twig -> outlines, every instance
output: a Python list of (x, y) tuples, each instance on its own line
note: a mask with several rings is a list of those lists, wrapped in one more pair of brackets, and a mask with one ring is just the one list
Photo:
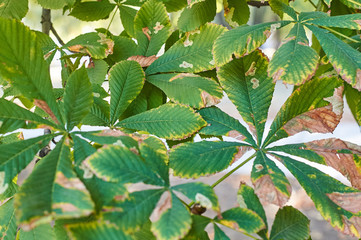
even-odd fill
[(42, 11), (41, 23), (42, 25), (42, 32), (46, 34), (46, 35), (50, 35), (49, 34), (51, 27), (52, 23), (51, 25), (51, 13), (50, 9), (47, 9), (43, 8)]
[(53, 34), (61, 45), (64, 45), (65, 44), (58, 34), (54, 27), (53, 26), (52, 22), (51, 25), (50, 29)]
[(251, 6), (253, 6), (259, 8), (262, 6), (269, 6), (269, 2), (267, 1), (262, 2), (260, 1), (248, 1), (247, 4)]

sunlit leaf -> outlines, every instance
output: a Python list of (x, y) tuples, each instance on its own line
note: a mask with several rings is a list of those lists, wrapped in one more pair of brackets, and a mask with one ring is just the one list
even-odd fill
[(249, 149), (246, 144), (235, 142), (214, 142), (202, 141), (204, 142), (185, 143), (171, 149), (169, 166), (174, 170), (174, 174), (180, 176), (188, 178), (193, 178), (215, 173), (225, 169), (241, 157)]
[(83, 21), (95, 21), (108, 18), (111, 12), (112, 12), (116, 5), (114, 4), (109, 3), (109, 1), (105, 0), (104, 1), (86, 2), (82, 2), (75, 4), (74, 8), (72, 8), (72, 10), (69, 15), (77, 18)]
[(269, 105), (270, 106), (274, 89), (274, 83), (272, 83), (272, 79), (268, 77), (266, 71), (268, 64), (268, 59), (258, 51), (240, 59), (236, 59), (221, 67), (218, 73), (219, 80), (221, 85), (231, 101), (233, 102), (244, 119), (248, 124), (253, 132), (257, 133), (257, 138), (259, 145), (262, 140), (264, 128), (266, 122)]
[(310, 47), (303, 24), (295, 24), (285, 39), (283, 40), (282, 45), (276, 52), (272, 58), (268, 70), (269, 74), (273, 77), (274, 81), (281, 80), (285, 83), (299, 85), (310, 79), (314, 74), (316, 70), (318, 63), (319, 57), (316, 51)]
[(0, 235), (2, 240), (10, 240), (15, 239), (15, 238), (17, 231), (17, 227), (15, 215), (14, 203), (14, 199), (12, 198), (0, 206)]
[(28, 10), (28, 0), (2, 0), (0, 4), (0, 17), (6, 18), (10, 18), (21, 19), (25, 16)]
[(165, 104), (159, 107), (136, 115), (123, 120), (118, 123), (117, 126), (128, 128), (130, 129), (143, 130), (162, 138), (171, 139), (181, 139), (186, 138), (191, 135), (197, 131), (202, 127), (206, 125), (205, 121), (201, 118), (199, 114), (195, 113), (192, 109), (183, 105), (173, 104)]
[(147, 75), (154, 74), (160, 72), (188, 72), (193, 73), (211, 69), (215, 67), (212, 54), (212, 47), (215, 40), (219, 35), (225, 31), (225, 28), (219, 25), (211, 24), (206, 24), (199, 29), (189, 33), (178, 41), (146, 70)]
[(59, 0), (55, 1), (51, 0), (37, 0), (37, 1), (43, 8), (52, 9), (62, 9), (64, 6), (69, 5), (71, 6), (72, 5), (75, 3), (75, 0)]
[(357, 9), (361, 9), (361, 0), (340, 0), (342, 3), (349, 7)]
[(119, 8), (120, 18), (125, 31), (126, 31), (129, 36), (134, 37), (135, 37), (134, 26), (134, 19), (136, 15), (137, 11), (134, 9), (127, 6), (121, 5), (117, 8)]
[(240, 25), (246, 24), (248, 22), (250, 15), (250, 10), (249, 8), (246, 0), (226, 0), (225, 2), (224, 0), (224, 5), (225, 19), (231, 27), (237, 27)]
[(55, 234), (53, 228), (50, 224), (44, 224), (40, 225), (30, 231), (25, 231), (21, 229), (20, 230), (18, 234), (19, 234), (19, 239), (30, 240), (35, 240), (44, 239), (55, 240)]
[(205, 230), (206, 226), (211, 222), (211, 219), (207, 217), (205, 217), (201, 215), (192, 215), (192, 225), (190, 230), (187, 235), (182, 239), (187, 240), (210, 240), (206, 231)]
[(322, 17), (310, 20), (304, 23), (309, 23), (321, 26), (330, 27), (348, 28), (349, 29), (361, 30), (361, 14), (350, 14), (346, 15), (336, 16), (327, 17), (329, 16), (323, 17)]

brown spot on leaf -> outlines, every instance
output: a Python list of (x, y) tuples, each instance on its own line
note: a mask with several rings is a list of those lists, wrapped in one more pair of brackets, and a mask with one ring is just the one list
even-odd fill
[[(332, 138), (330, 139), (326, 139), (313, 141), (306, 144), (307, 148), (311, 149), (324, 158), (326, 165), (330, 166), (338, 171), (349, 179), (353, 187), (355, 187), (361, 190), (361, 166), (357, 165), (354, 159), (354, 154), (361, 156), (361, 147), (355, 144), (349, 142), (343, 141), (339, 139)], [(346, 150), (351, 151), (351, 153), (343, 153), (339, 151)]]
[[(270, 204), (274, 204), (281, 207), (285, 205), (289, 199), (290, 196), (286, 194), (279, 191), (275, 186), (270, 176), (270, 175), (267, 174), (258, 179), (253, 183), (255, 192), (263, 205)], [(292, 190), (290, 185), (288, 185), (287, 188), (289, 194)]]
[(358, 20), (352, 20), (360, 26), (361, 26), (361, 19), (356, 19)]
[(251, 66), (250, 67), (246, 73), (245, 72), (245, 76), (254, 76), (256, 72), (256, 68), (257, 70), (256, 66), (255, 68), (256, 62), (252, 62)]
[(59, 123), (58, 119), (57, 119), (52, 111), (46, 102), (42, 100), (36, 99), (34, 101), (34, 105), (40, 108), (47, 113), (56, 124), (60, 124)]
[(85, 47), (79, 44), (76, 45), (70, 46), (69, 45), (68, 49), (73, 52), (80, 52), (89, 54), (89, 53)]
[(343, 193), (333, 192), (335, 193), (331, 193), (327, 194), (330, 199), (338, 205), (344, 209), (353, 213), (357, 213), (361, 211), (361, 192)]
[(228, 136), (234, 138), (238, 140), (243, 141), (246, 137), (244, 136), (239, 132), (235, 130), (232, 130), (228, 132), (226, 136)]
[(139, 55), (135, 55), (137, 56), (132, 56), (127, 59), (128, 60), (132, 60), (138, 62), (141, 66), (142, 67), (147, 67), (151, 65), (154, 61), (158, 59), (159, 58), (155, 55), (154, 55), (147, 57)]
[(255, 78), (252, 78), (251, 81), (252, 85), (253, 83), (252, 88), (255, 89), (259, 87), (259, 80)]
[(77, 207), (70, 203), (54, 203), (53, 205), (52, 203), (52, 208), (55, 209), (61, 209), (63, 213), (64, 212), (77, 212), (80, 210)]
[(280, 70), (279, 68), (275, 74), (273, 74), (272, 79), (273, 77), (273, 82), (275, 82), (279, 80), (280, 80), (280, 79), (282, 76), (285, 70), (282, 68), (280, 68)]
[(177, 75), (176, 75), (169, 80), (169, 82), (171, 82), (177, 79), (180, 79), (186, 77), (198, 77), (197, 75), (190, 73), (182, 73)]
[(271, 34), (271, 31), (267, 29), (268, 30), (266, 30), (262, 33), (267, 37), (265, 38), (269, 38)]
[(61, 186), (68, 189), (75, 189), (83, 192), (87, 190), (86, 189), (83, 183), (77, 178), (68, 178), (61, 172), (57, 172), (56, 174), (55, 183), (56, 183)]
[(151, 215), (150, 218), (152, 222), (155, 222), (159, 220), (162, 214), (172, 207), (172, 197), (170, 192), (168, 191), (167, 191), (162, 194), (162, 195), (156, 206)]
[(143, 33), (144, 33), (150, 42), (151, 38), (150, 33), (151, 33), (148, 27), (144, 27), (146, 28), (142, 28)]
[(345, 226), (343, 230), (341, 229), (336, 229), (338, 230), (345, 234), (359, 238), (361, 237), (360, 232), (361, 234), (361, 217), (354, 216), (349, 219), (345, 216), (342, 216), (342, 220)]
[(245, 153), (251, 149), (250, 147), (244, 146), (240, 146), (238, 147), (238, 151), (235, 155), (231, 163), (230, 162), (230, 166), (232, 164), (242, 157)]
[(361, 69), (357, 69), (356, 74), (356, 79), (355, 88), (360, 91), (361, 91)]
[(127, 134), (119, 130), (117, 130), (105, 129), (107, 130), (103, 130), (98, 133), (97, 133), (94, 135), (101, 136), (108, 136), (115, 137), (124, 136), (128, 136)]
[(106, 56), (111, 55), (109, 54), (113, 54), (114, 42), (114, 41), (108, 38), (107, 37), (105, 34), (101, 33), (99, 33), (100, 40), (96, 41), (102, 44), (103, 46), (103, 44), (107, 45), (107, 49), (105, 51)]
[(203, 104), (203, 106), (208, 107), (218, 104), (220, 101), (220, 99), (211, 95), (208, 93), (204, 91), (201, 92), (201, 97)]
[(302, 42), (297, 42), (297, 44), (305, 46), (310, 46), (306, 43)]

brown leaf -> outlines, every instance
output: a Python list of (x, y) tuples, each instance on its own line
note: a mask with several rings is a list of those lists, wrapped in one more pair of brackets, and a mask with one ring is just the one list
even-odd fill
[(144, 33), (150, 42), (151, 38), (150, 33), (151, 33), (148, 27), (143, 27), (145, 28), (142, 28), (143, 33)]
[[(342, 220), (345, 225), (344, 229), (342, 230), (341, 231), (342, 233), (359, 238), (361, 237), (360, 232), (361, 234), (361, 217), (358, 217), (354, 216), (349, 219), (348, 220), (345, 216), (341, 216), (344, 218)], [(340, 229), (336, 229), (338, 230), (340, 231)]]
[(36, 99), (34, 101), (34, 105), (40, 108), (47, 113), (56, 124), (60, 124), (59, 123), (58, 119), (57, 119), (52, 111), (46, 102), (42, 100)]
[(204, 91), (202, 91), (201, 94), (201, 98), (203, 103), (205, 107), (208, 107), (213, 106), (219, 103), (220, 101), (220, 99), (211, 95), (208, 93)]
[[(305, 144), (307, 147), (323, 157), (327, 165), (332, 167), (337, 170), (349, 179), (352, 185), (353, 186), (361, 190), (361, 166), (355, 162), (354, 158), (354, 154), (358, 156), (357, 159), (361, 158), (361, 146), (348, 142), (338, 139), (332, 138), (330, 139), (326, 139), (313, 141)], [(351, 151), (350, 153), (346, 153), (346, 151)], [(341, 152), (341, 150), (345, 150)]]
[(89, 194), (88, 193), (84, 184), (77, 178), (68, 178), (61, 172), (57, 172), (56, 175), (55, 179), (55, 183), (65, 188), (69, 189), (73, 189), (81, 191), (87, 194)]
[[(270, 175), (267, 174), (258, 179), (253, 183), (254, 185), (254, 190), (263, 205), (272, 204), (274, 204), (281, 207), (285, 205), (288, 201), (290, 196), (286, 195), (278, 190), (273, 183), (272, 179), (271, 179)], [(291, 192), (292, 190), (290, 185), (288, 185), (287, 188), (288, 192)], [(261, 164), (260, 166), (263, 168)]]
[(170, 192), (168, 191), (167, 191), (162, 194), (162, 195), (156, 206), (151, 215), (150, 218), (152, 222), (155, 222), (159, 220), (162, 214), (172, 207), (172, 197)]
[(231, 165), (238, 160), (247, 152), (253, 148), (246, 146), (238, 146), (240, 147), (236, 147), (238, 148), (238, 152), (234, 155), (232, 162), (229, 164)]
[(331, 103), (327, 106), (315, 109), (302, 114), (292, 119), (284, 125), (284, 129), (289, 135), (293, 135), (302, 131), (314, 132), (321, 133), (328, 133), (333, 132), (339, 123), (342, 117), (343, 109), (343, 98), (342, 100), (343, 85), (335, 90), (334, 95), (331, 97), (323, 99)]
[(226, 136), (234, 138), (238, 140), (242, 141), (246, 139), (246, 137), (244, 136), (239, 132), (235, 130), (233, 130), (229, 131), (226, 135)]
[(138, 62), (141, 66), (142, 67), (147, 67), (151, 65), (154, 61), (158, 59), (159, 58), (155, 55), (154, 55), (147, 57), (139, 55), (135, 55), (137, 56), (132, 56), (127, 59), (128, 60), (132, 60)]
[(342, 193), (334, 192), (326, 195), (332, 200), (332, 201), (344, 209), (348, 211), (353, 213), (357, 213), (361, 211), (361, 192)]

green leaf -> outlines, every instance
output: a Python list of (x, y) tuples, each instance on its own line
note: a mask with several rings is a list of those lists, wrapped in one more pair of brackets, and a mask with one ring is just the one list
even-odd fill
[(270, 240), (292, 240), (296, 239), (303, 240), (307, 240), (310, 236), (310, 230), (309, 228), (310, 220), (304, 215), (299, 211), (291, 206), (286, 206), (280, 209), (279, 209), (276, 215), (272, 228), (270, 236)]
[(137, 47), (136, 43), (130, 38), (121, 36), (113, 36), (114, 46), (113, 50), (113, 54), (108, 56), (108, 57), (112, 62), (111, 66), (112, 65), (123, 60), (125, 60), (134, 55), (135, 52)]
[[(359, 201), (359, 197), (356, 197), (360, 192), (343, 184), (337, 180), (324, 173), (319, 170), (312, 167), (307, 164), (297, 161), (285, 156), (276, 155), (287, 168), (296, 178), (315, 204), (316, 208), (326, 220), (330, 222), (331, 226), (342, 232), (350, 234), (354, 234), (360, 238), (360, 234), (356, 230), (359, 225), (357, 222), (359, 218), (346, 209), (353, 211), (352, 207), (352, 201), (345, 204), (339, 201), (348, 199), (352, 199)], [(359, 209), (355, 211), (359, 213)], [(356, 229), (351, 231), (350, 229)]]
[(43, 52), (44, 58), (47, 62), (49, 64), (51, 63), (57, 51), (57, 46), (50, 36), (42, 32), (37, 31), (33, 31), (36, 33), (37, 39), (39, 42)]
[(314, 79), (305, 83), (294, 91), (284, 104), (276, 116), (270, 128), (271, 128), (264, 143), (266, 147), (270, 143), (279, 139), (284, 138), (302, 131), (325, 133), (332, 132), (336, 127), (340, 121), (343, 111), (342, 88), (340, 79), (332, 78)]
[(109, 1), (105, 0), (101, 1), (91, 2), (81, 2), (76, 4), (72, 9), (72, 10), (69, 15), (77, 18), (83, 21), (96, 21), (102, 19), (107, 19), (115, 7), (117, 5), (109, 3)]
[(51, 0), (37, 0), (37, 1), (43, 8), (52, 9), (61, 9), (67, 5), (68, 5), (72, 6), (75, 2), (75, 0), (59, 0), (55, 1)]
[(209, 70), (215, 67), (211, 50), (214, 42), (217, 37), (225, 31), (225, 28), (219, 25), (211, 24), (207, 24), (199, 28), (201, 29), (190, 33), (179, 40), (167, 51), (147, 68), (146, 73), (148, 75), (160, 72), (197, 72)]
[(93, 101), (94, 101), (92, 106), (91, 107), (90, 112), (82, 121), (83, 125), (100, 126), (109, 126), (110, 124), (110, 107), (108, 101), (94, 97)]
[(83, 132), (76, 132), (76, 134), (80, 134), (83, 137), (88, 139), (92, 142), (94, 142), (103, 145), (115, 144), (116, 145), (123, 145), (128, 148), (134, 148), (138, 149), (138, 142), (129, 135), (117, 130), (102, 130), (104, 131), (87, 132), (81, 131)]
[(0, 2), (0, 17), (6, 18), (10, 18), (21, 19), (25, 16), (28, 11), (28, 0), (3, 0), (1, 1)]
[(214, 228), (214, 240), (230, 240), (230, 238), (215, 224), (213, 224)]
[(73, 140), (74, 144), (74, 153), (73, 151), (74, 161), (75, 165), (77, 166), (81, 164), (83, 160), (92, 154), (96, 152), (96, 149), (87, 141), (82, 138), (79, 137), (73, 133), (71, 133), (71, 136)]
[(171, 139), (181, 139), (186, 138), (196, 132), (202, 127), (206, 125), (205, 121), (201, 118), (199, 114), (195, 113), (192, 109), (186, 106), (176, 104), (172, 104), (168, 103), (161, 106), (157, 108), (139, 114), (128, 118), (119, 122), (116, 126), (139, 130), (143, 130), (162, 138)]
[(55, 240), (55, 234), (53, 229), (51, 225), (49, 224), (44, 224), (40, 225), (30, 231), (25, 231), (22, 229), (20, 229), (19, 234), (19, 239), (24, 240), (35, 240), (44, 239)]
[(243, 140), (255, 146), (257, 146), (252, 136), (244, 126), (237, 120), (225, 113), (217, 107), (210, 107), (208, 108), (200, 109), (199, 113), (206, 122), (208, 123), (206, 127), (202, 128), (198, 133), (210, 136), (226, 136), (234, 138), (238, 140)]
[(163, 186), (165, 181), (158, 177), (140, 157), (127, 148), (121, 146), (113, 145), (109, 145), (111, 146), (104, 147), (90, 157), (85, 161), (85, 165), (95, 173), (97, 177), (105, 181), (108, 181), (124, 183), (132, 183), (143, 182), (154, 185)]
[(66, 43), (62, 48), (68, 49), (69, 50), (73, 52), (82, 53), (89, 55), (93, 58), (96, 59), (103, 59), (107, 57), (108, 55), (113, 53), (113, 49), (114, 43), (111, 39), (107, 38), (103, 33), (90, 32), (85, 34), (80, 35)]
[(199, 75), (187, 74), (162, 74), (152, 75), (147, 77), (147, 81), (151, 83), (159, 88), (174, 102), (183, 104), (191, 106), (195, 108), (202, 108), (208, 106), (213, 105), (218, 103), (222, 97), (223, 93), (217, 82), (211, 79), (198, 76)]
[(157, 240), (151, 231), (151, 222), (149, 219), (146, 224), (143, 225), (140, 229), (140, 230), (133, 234), (133, 236), (134, 240), (145, 240), (143, 239), (152, 240)]
[(285, 205), (289, 199), (292, 191), (291, 185), (285, 175), (277, 166), (264, 152), (258, 151), (253, 166), (251, 174), (251, 179), (255, 189), (255, 192), (263, 204), (271, 203), (281, 207)]
[(89, 193), (82, 182), (77, 178), (75, 173), (72, 169), (72, 165), (70, 155), (70, 147), (66, 145), (64, 137), (48, 155), (38, 163), (28, 178), (24, 182), (15, 198), (15, 206), (19, 221), (24, 230), (29, 230), (43, 223), (50, 222), (54, 216), (57, 218), (76, 218), (90, 215), (92, 213), (94, 206)]
[[(4, 192), (0, 193), (0, 201), (3, 201), (8, 199), (14, 196), (15, 194), (18, 190), (18, 185), (12, 181), (11, 181), (8, 186)], [(1, 185), (2, 185), (4, 184), (0, 184)]]
[(327, 56), (330, 62), (333, 66), (336, 71), (342, 78), (344, 80), (360, 91), (361, 89), (361, 53), (354, 49), (332, 34), (326, 30), (309, 25), (306, 26), (313, 32), (314, 36), (315, 35)]
[(0, 118), (3, 119), (8, 119), (12, 121), (17, 120), (28, 120), (38, 124), (44, 124), (55, 128), (57, 129), (60, 127), (53, 123), (45, 119), (44, 119), (38, 115), (31, 112), (23, 108), (12, 102), (6, 100), (2, 98), (0, 98), (0, 106), (1, 104), (0, 113)]
[(274, 89), (274, 84), (271, 78), (268, 77), (266, 71), (268, 64), (268, 59), (260, 52), (258, 51), (240, 59), (236, 59), (221, 67), (218, 73), (219, 80), (221, 85), (231, 101), (233, 102), (244, 119), (247, 122), (251, 129), (255, 129), (257, 134), (258, 144), (261, 144), (268, 111), (271, 102)]
[(117, 8), (119, 8), (120, 18), (125, 31), (126, 31), (129, 36), (134, 37), (135, 37), (134, 22), (135, 17), (137, 13), (137, 10), (134, 9), (123, 5), (121, 5)]
[(0, 145), (0, 153), (1, 151), (0, 160), (0, 175), (2, 175), (3, 184), (8, 185), (18, 173), (22, 170), (33, 160), (36, 153), (42, 148), (48, 144), (50, 140), (57, 135), (51, 134), (42, 136), (38, 137), (20, 141)]
[(93, 97), (91, 85), (85, 68), (83, 67), (73, 72), (70, 76), (69, 76), (65, 90), (64, 97), (64, 112), (67, 125), (67, 130), (70, 131), (76, 126), (80, 124), (82, 119), (90, 112), (91, 107), (93, 103)]
[(137, 55), (148, 56), (156, 55), (171, 34), (171, 27), (169, 18), (165, 7), (163, 3), (156, 0), (150, 0), (145, 3), (142, 6), (135, 17), (134, 22), (134, 27), (136, 38), (138, 42), (138, 48), (136, 53)]
[(305, 22), (305, 23), (309, 23), (321, 26), (330, 27), (348, 28), (349, 29), (361, 30), (361, 23), (360, 25), (361, 18), (361, 14), (346, 14), (348, 15), (335, 16), (327, 17), (322, 17), (310, 20)]
[(268, 226), (265, 211), (258, 197), (255, 193), (253, 188), (247, 185), (243, 182), (241, 182), (240, 187), (237, 194), (237, 201), (240, 207), (242, 208), (246, 208), (251, 210), (258, 214), (262, 219), (265, 225), (265, 229), (264, 229), (257, 233), (260, 236), (264, 239), (265, 236), (267, 240), (268, 232)]
[(216, 14), (216, 0), (205, 0), (195, 3), (188, 3), (188, 5), (182, 12), (178, 20), (178, 27), (181, 31), (186, 32), (192, 31), (198, 28), (202, 25), (213, 20)]
[(187, 235), (182, 239), (185, 240), (210, 240), (209, 236), (208, 238), (208, 234), (205, 230), (206, 226), (211, 222), (211, 219), (210, 218), (199, 215), (192, 215), (192, 225), (190, 230)]
[(88, 66), (86, 69), (87, 70), (87, 74), (89, 78), (90, 83), (95, 84), (101, 85), (104, 81), (106, 77), (106, 75), (108, 71), (109, 66), (108, 65), (104, 60), (93, 60)]
[(167, 149), (162, 140), (152, 136), (146, 138), (140, 146), (140, 153), (143, 158), (148, 165), (153, 169), (153, 171), (160, 175), (165, 182), (168, 187), (169, 185), (169, 172), (168, 163), (169, 161)]
[(310, 149), (308, 149), (306, 144), (286, 144), (288, 145), (277, 146), (270, 148), (268, 148), (268, 151), (275, 151), (287, 153), (296, 156), (304, 158), (310, 161), (315, 162), (321, 164), (326, 164), (325, 159)]
[(223, 33), (222, 35), (218, 37), (214, 44), (213, 49), (213, 53), (215, 62), (217, 66), (221, 66), (232, 60), (233, 53), (236, 57), (240, 57), (250, 53), (262, 45), (270, 35), (273, 32), (277, 29), (288, 25), (292, 21), (277, 21), (275, 22), (269, 22), (250, 26), (244, 25)]
[[(22, 93), (24, 97), (31, 99), (36, 99), (42, 101), (43, 108), (47, 108), (48, 112), (52, 112), (60, 123), (62, 123), (62, 117), (55, 99), (52, 89), (52, 84), (50, 79), (49, 66), (44, 59), (42, 50), (35, 33), (18, 21), (14, 20), (0, 19), (0, 44), (2, 47), (2, 53), (0, 56), (0, 61), (4, 63), (0, 65), (0, 73), (5, 80), (9, 82)], [(22, 42), (18, 40), (22, 38)]]
[(305, 82), (311, 78), (314, 74), (317, 68), (319, 56), (315, 50), (310, 47), (306, 34), (305, 30), (302, 24), (296, 23), (284, 40), (282, 46), (277, 50), (269, 64), (268, 73), (272, 76), (274, 81), (281, 80), (285, 83), (299, 85)]
[(171, 188), (175, 191), (181, 192), (183, 194), (191, 200), (195, 202), (208, 209), (212, 209), (216, 211), (220, 211), (220, 207), (219, 207), (217, 195), (215, 193), (212, 187), (206, 184), (199, 182), (191, 182), (193, 183), (188, 183), (177, 185)]
[(249, 8), (246, 0), (225, 0), (224, 3), (225, 20), (227, 21), (230, 26), (234, 28), (247, 23), (249, 19), (250, 15), (250, 10)]
[(215, 219), (215, 221), (221, 224), (238, 231), (244, 232), (250, 234), (255, 233), (259, 231), (264, 228), (265, 228), (265, 225), (262, 219), (254, 212), (248, 209), (242, 208), (232, 208), (222, 213), (222, 219)]
[(286, 0), (270, 0), (269, 3), (271, 7), (272, 10), (282, 18), (283, 18), (283, 13), (285, 13), (291, 17), (293, 19), (297, 21), (297, 14), (293, 8), (288, 5), (290, 3)]
[(133, 238), (125, 232), (113, 224), (108, 223), (103, 221), (95, 221), (91, 222), (72, 224), (67, 224), (66, 227), (70, 233), (71, 239), (78, 240), (85, 240), (83, 239), (92, 240), (106, 239), (109, 240), (132, 240)]
[(186, 6), (187, 6), (187, 0), (162, 0), (162, 1), (166, 7), (168, 13), (173, 12), (174, 12), (178, 11), (182, 9)]
[(168, 209), (162, 211), (159, 217), (153, 223), (151, 229), (154, 234), (158, 240), (173, 240), (180, 239), (186, 235), (191, 227), (191, 216), (188, 210), (176, 196), (172, 193), (167, 196), (166, 202)]
[(10, 240), (15, 239), (17, 231), (17, 227), (15, 215), (14, 203), (14, 199), (12, 197), (11, 199), (7, 201), (3, 204), (0, 207), (0, 236), (2, 236), (1, 240)]
[(185, 143), (171, 149), (170, 154), (170, 166), (174, 171), (175, 175), (188, 178), (193, 178), (215, 173), (224, 170), (244, 154), (249, 149), (246, 144), (235, 142), (214, 142), (202, 141), (204, 142)]
[(347, 84), (346, 83), (345, 91), (346, 99), (352, 113), (358, 125), (361, 126), (361, 93)]
[(120, 209), (120, 212), (114, 211), (104, 214), (105, 219), (115, 223), (119, 226), (126, 231), (140, 227), (145, 224), (148, 220), (154, 209), (156, 205), (164, 191), (163, 189), (155, 189), (151, 190), (147, 190), (135, 192), (131, 193), (127, 199), (121, 202), (114, 202), (110, 208), (115, 207), (116, 209)]
[(143, 87), (145, 79), (145, 76), (141, 66), (135, 61), (121, 61), (112, 67), (109, 73), (109, 86), (111, 94), (110, 107), (110, 123), (114, 124), (121, 115), (126, 110), (129, 105), (136, 97), (141, 91)]
[(357, 9), (361, 9), (361, 0), (340, 0), (342, 3), (349, 7)]
[(0, 148), (2, 144), (7, 144), (16, 142), (20, 140), (24, 140), (23, 132), (16, 132), (12, 133), (5, 135), (0, 136)]

